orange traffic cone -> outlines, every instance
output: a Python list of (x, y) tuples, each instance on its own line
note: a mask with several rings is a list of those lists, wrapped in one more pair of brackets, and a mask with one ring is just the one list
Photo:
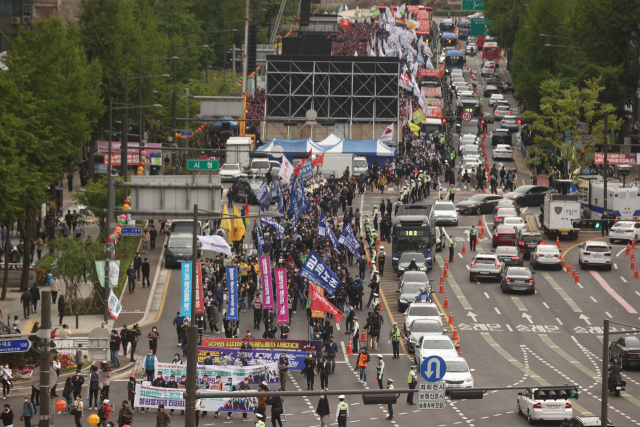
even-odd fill
[(449, 277), (448, 274), (447, 266), (446, 264), (442, 274), (442, 277)]
[(346, 355), (353, 355), (352, 346), (352, 338), (350, 338), (349, 341), (346, 353)]
[(562, 261), (562, 269), (564, 270), (566, 267), (565, 260), (563, 256)]
[(639, 278), (638, 274), (638, 270), (636, 266), (634, 274), (634, 278)]
[(567, 261), (566, 269), (566, 273), (569, 274), (571, 273), (570, 263), (568, 262)]
[(458, 343), (458, 346), (456, 348), (458, 354), (462, 354), (461, 348), (460, 347)]
[(487, 194), (486, 191), (486, 186), (483, 186), (483, 194)]
[(630, 244), (628, 243), (625, 250), (625, 255), (629, 255), (630, 253)]
[(572, 277), (576, 277), (576, 274), (577, 276), (575, 265), (573, 269)]
[(631, 261), (630, 269), (633, 269), (631, 270), (635, 269), (635, 267), (634, 260)]
[(579, 276), (577, 271), (575, 275), (574, 283), (579, 283)]
[(559, 248), (560, 248), (559, 236), (557, 236), (556, 246)]
[(448, 320), (448, 324), (453, 325), (453, 319), (452, 310), (450, 310), (450, 315)]
[(445, 292), (444, 289), (444, 279), (441, 275), (441, 280), (439, 293), (443, 293)]
[(631, 255), (630, 260), (633, 261), (635, 260), (634, 253), (634, 251), (631, 251)]
[(445, 298), (443, 306), (443, 308), (448, 308), (450, 307), (448, 301), (448, 296), (449, 295), (445, 294)]
[(479, 215), (478, 224), (476, 224), (480, 227), (482, 227), (483, 223), (482, 225), (482, 219), (481, 215)]
[(459, 340), (460, 338), (457, 332), (457, 326), (454, 325), (454, 332), (451, 339), (455, 339)]
[(465, 254), (467, 253), (466, 250), (465, 244), (463, 241), (463, 245), (461, 253)]
[(366, 336), (365, 334), (365, 330), (366, 329), (362, 328), (362, 332), (360, 340), (360, 342), (367, 342)]
[(484, 228), (482, 227), (480, 228), (479, 229), (479, 238), (482, 239), (484, 235)]

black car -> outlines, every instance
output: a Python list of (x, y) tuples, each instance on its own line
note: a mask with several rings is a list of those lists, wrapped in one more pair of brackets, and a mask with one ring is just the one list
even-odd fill
[(504, 197), (493, 194), (477, 194), (457, 204), (456, 209), (460, 214), (475, 214), (479, 215), (493, 212), (493, 207)]
[(512, 83), (510, 82), (503, 82), (498, 85), (498, 87), (501, 93), (513, 93), (514, 91), (514, 87)]
[(640, 366), (640, 338), (634, 336), (620, 337), (617, 341), (611, 343), (609, 347), (609, 357), (611, 361), (620, 362), (622, 368), (627, 368), (635, 366)]
[(523, 266), (523, 259), (517, 247), (511, 246), (500, 246), (495, 249), (495, 254), (507, 267), (512, 266)]
[(488, 85), (494, 85), (498, 87), (499, 90), (500, 88), (501, 82), (498, 76), (497, 75), (493, 75), (493, 76), (488, 77), (487, 82)]
[(515, 191), (505, 194), (504, 197), (515, 201), (517, 205), (521, 207), (530, 206), (541, 206), (544, 202), (544, 197), (549, 191), (549, 187), (536, 185), (525, 185), (517, 188)]
[(507, 145), (512, 146), (512, 135), (509, 130), (505, 129), (497, 128), (492, 134), (492, 138), (491, 143), (492, 147), (499, 145)]
[(523, 258), (528, 258), (535, 247), (544, 241), (543, 236), (538, 232), (533, 232), (525, 230), (518, 231), (516, 238), (516, 244), (520, 253)]
[(484, 97), (489, 97), (494, 94), (498, 94), (499, 92), (497, 86), (493, 85), (486, 85), (484, 91)]
[(234, 201), (237, 202), (244, 203), (248, 197), (249, 204), (253, 204), (257, 205), (258, 201), (256, 195), (262, 183), (261, 181), (251, 181), (244, 179), (240, 178), (235, 180), (231, 187), (234, 192)]
[(427, 283), (417, 282), (404, 282), (400, 289), (397, 290), (398, 296), (398, 308), (400, 313), (404, 313), (408, 307), (411, 303), (415, 302), (416, 297), (421, 293), (423, 289), (430, 294), (431, 292), (431, 288), (428, 282)]
[(509, 267), (502, 273), (500, 286), (503, 293), (510, 291), (522, 291), (533, 294), (535, 293), (535, 281), (533, 277), (534, 272), (531, 272), (528, 268), (519, 266), (517, 267)]
[[(601, 427), (601, 421), (600, 417), (595, 416), (583, 417), (577, 416), (570, 419), (564, 420), (560, 427)], [(607, 420), (607, 427), (615, 427), (613, 423), (609, 420)]]

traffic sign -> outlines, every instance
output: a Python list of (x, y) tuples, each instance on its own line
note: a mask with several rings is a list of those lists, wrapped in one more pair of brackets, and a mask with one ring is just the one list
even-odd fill
[(0, 341), (0, 353), (26, 352), (30, 349), (31, 345), (31, 341), (27, 339), (16, 339), (14, 340), (4, 340)]
[(193, 136), (193, 132), (191, 131), (181, 131), (180, 134), (182, 137), (189, 137)]
[(215, 171), (219, 170), (219, 160), (207, 160), (191, 159), (187, 159), (187, 170), (198, 171)]
[(462, 117), (461, 115), (463, 121), (466, 122), (468, 122), (472, 120), (473, 119), (473, 115), (471, 112), (467, 111), (465, 111), (464, 113), (463, 111)]
[(418, 405), (418, 409), (444, 409), (445, 403), (446, 384), (445, 381), (439, 381), (437, 382), (432, 382), (425, 384), (420, 384), (420, 391), (418, 395), (419, 400)]
[[(39, 389), (41, 384), (41, 379), (40, 366), (33, 369), (31, 376), (31, 383), (34, 388)], [(54, 369), (50, 367), (49, 372), (49, 386), (56, 384), (58, 377), (57, 373)]]
[(124, 228), (121, 228), (120, 233), (123, 236), (142, 236), (142, 227), (128, 227)]
[(476, 11), (481, 10), (485, 10), (485, 7), (482, 0), (462, 0), (462, 10), (472, 10)]
[(424, 379), (429, 382), (434, 383), (439, 381), (445, 376), (446, 372), (446, 363), (441, 357), (437, 356), (428, 356), (422, 363), (420, 369), (421, 374)]
[(487, 19), (483, 17), (472, 17), (471, 20), (470, 36), (486, 36), (488, 32), (487, 25)]

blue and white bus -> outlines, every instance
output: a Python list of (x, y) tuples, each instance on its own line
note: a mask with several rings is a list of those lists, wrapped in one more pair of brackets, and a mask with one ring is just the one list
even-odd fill
[(459, 50), (447, 50), (445, 58), (445, 69), (450, 73), (454, 69), (463, 69), (465, 64), (465, 60), (463, 52)]
[[(397, 270), (399, 257), (405, 252), (418, 252), (424, 255), (429, 270), (432, 269), (434, 258), (434, 249), (438, 243), (442, 241), (440, 234), (440, 228), (435, 226), (434, 217), (433, 205), (429, 204), (414, 204), (410, 205), (402, 205), (399, 210), (394, 221), (392, 233), (393, 237), (392, 242), (392, 262), (393, 268)], [(441, 242), (437, 247), (441, 250)]]
[(447, 32), (451, 32), (452, 34), (455, 30), (455, 26), (454, 23), (452, 19), (442, 19), (439, 26), (440, 32), (441, 34)]
[(455, 33), (450, 32), (446, 32), (441, 34), (441, 46), (443, 49), (447, 47), (450, 47), (457, 48), (458, 43), (457, 36)]
[(460, 21), (458, 25), (458, 34), (460, 38), (468, 38), (470, 34), (471, 23), (467, 20), (463, 21)]

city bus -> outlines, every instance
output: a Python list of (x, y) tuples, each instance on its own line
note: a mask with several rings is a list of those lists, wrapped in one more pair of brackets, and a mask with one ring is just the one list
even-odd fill
[(424, 254), (429, 271), (433, 268), (434, 254), (434, 248), (437, 241), (441, 236), (439, 228), (435, 226), (434, 217), (433, 205), (429, 204), (413, 204), (409, 205), (402, 205), (398, 211), (394, 220), (392, 233), (393, 237), (392, 242), (392, 267), (397, 270), (399, 257), (405, 252), (418, 252)]
[(458, 50), (450, 50), (446, 52), (445, 61), (445, 69), (449, 72), (454, 69), (463, 69), (465, 63), (465, 59), (462, 51)]
[(465, 38), (469, 37), (470, 33), (471, 24), (468, 20), (466, 21), (460, 21), (458, 27), (458, 33), (460, 38)]
[(494, 61), (498, 67), (498, 64), (500, 55), (500, 51), (499, 47), (497, 43), (492, 41), (490, 42), (485, 41), (482, 48), (482, 61)]
[(453, 33), (446, 32), (442, 34), (441, 39), (441, 48), (450, 47), (457, 48), (458, 42), (456, 34), (454, 33)]
[(449, 32), (452, 33), (455, 31), (455, 27), (454, 23), (452, 19), (443, 19), (440, 23), (440, 32), (443, 33)]

